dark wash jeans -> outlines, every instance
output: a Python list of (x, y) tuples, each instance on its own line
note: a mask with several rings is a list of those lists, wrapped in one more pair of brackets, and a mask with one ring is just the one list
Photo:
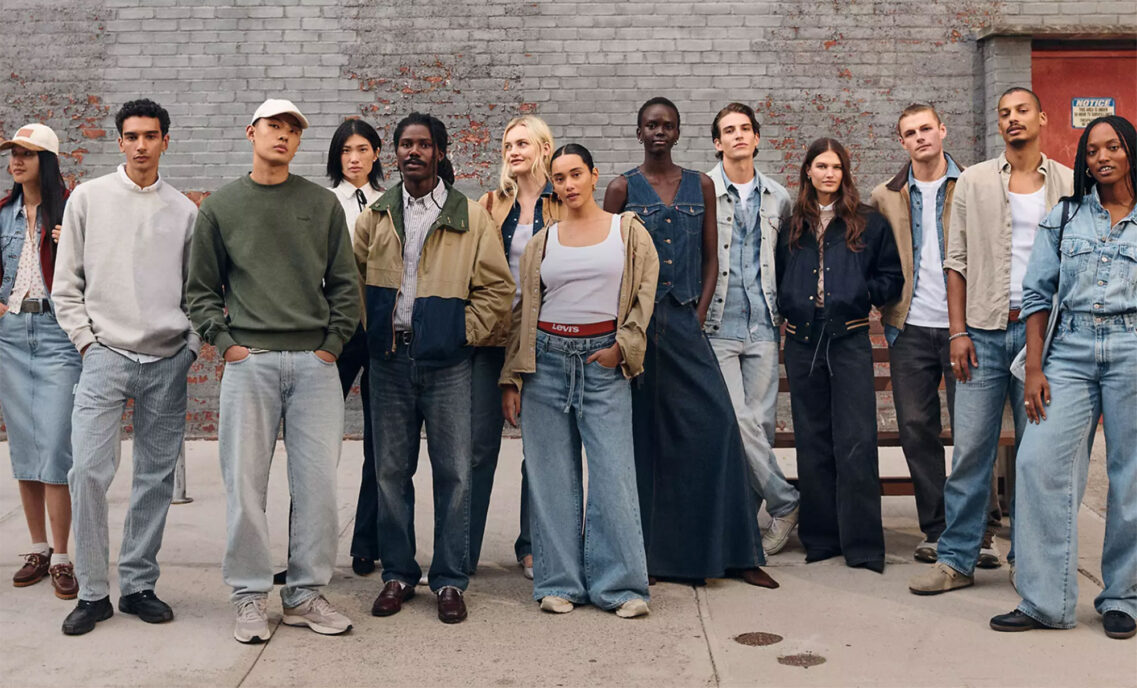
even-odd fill
[(954, 417), (955, 380), (951, 371), (948, 341), (949, 329), (906, 325), (890, 346), (890, 372), (900, 440), (913, 484), (920, 528), (928, 542), (936, 542), (945, 527), (944, 498), (944, 484), (946, 480), (945, 449), (940, 436), (942, 429), (940, 397), (938, 390), (940, 379), (944, 380), (949, 414)]
[(849, 566), (885, 560), (880, 494), (874, 380), (871, 344), (867, 329), (835, 338), (822, 333), (822, 321), (813, 321), (814, 335), (807, 344), (788, 337), (785, 344), (785, 365), (791, 393), (791, 405), (799, 474), (800, 508), (799, 537), (805, 549), (807, 563), (843, 554)]
[(357, 376), (359, 374), (364, 425), (363, 434), (364, 461), (362, 468), (353, 535), (350, 548), (350, 556), (372, 560), (379, 560), (378, 541), (378, 495), (371, 424), (370, 401), (369, 358), (365, 333), (360, 325), (352, 337), (345, 345), (337, 361), (338, 372), (344, 399), (348, 396)]
[(418, 367), (409, 355), (407, 345), (400, 340), (392, 357), (370, 359), (370, 383), (372, 418), (379, 500), (378, 521), (380, 531), (379, 548), (384, 583), (395, 579), (413, 587), (421, 576), (421, 569), (415, 558), (416, 544), (414, 529), (414, 487), (412, 479), (417, 468), (421, 430), (425, 422), (433, 480), (434, 518), (434, 553), (428, 576), (431, 590), (436, 592), (444, 586), (467, 587), (469, 566), (469, 519), (472, 454), (471, 407), (471, 363), (469, 359), (445, 368)]

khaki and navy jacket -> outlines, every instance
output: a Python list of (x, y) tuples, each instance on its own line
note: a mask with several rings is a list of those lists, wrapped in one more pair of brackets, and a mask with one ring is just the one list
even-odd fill
[[(646, 345), (646, 330), (653, 314), (659, 267), (658, 256), (650, 235), (633, 212), (623, 212), (621, 216), (621, 234), (625, 244), (625, 263), (621, 283), (617, 319), (616, 339), (623, 357), (621, 368), (625, 378), (633, 378), (642, 372)], [(521, 300), (515, 310), (505, 365), (499, 382), (502, 386), (512, 385), (521, 390), (522, 375), (535, 372), (537, 327), (543, 298), (540, 271), (548, 235), (547, 228), (534, 236), (527, 246), (521, 261)]]
[[(472, 354), (471, 348), (502, 337), (501, 330), (507, 327), (514, 286), (497, 229), (483, 208), (447, 184), (447, 198), (439, 215), (426, 234), (417, 272), (417, 294), (413, 305), (410, 355), (419, 366), (444, 367), (461, 362)], [(395, 350), (394, 312), (403, 277), (404, 233), (401, 183), (391, 188), (360, 214), (355, 226), (353, 252), (362, 279), (364, 292), (364, 318), (371, 355), (392, 356)]]

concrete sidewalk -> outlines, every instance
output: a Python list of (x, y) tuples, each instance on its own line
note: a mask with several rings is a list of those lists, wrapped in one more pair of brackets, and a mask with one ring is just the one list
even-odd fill
[[(662, 686), (1137, 686), (1137, 644), (1107, 639), (1091, 603), (1097, 592), (1104, 521), (1087, 508), (1079, 516), (1081, 568), (1077, 629), (1004, 635), (988, 630), (988, 617), (1011, 610), (1018, 600), (1008, 582), (1006, 568), (979, 572), (973, 588), (927, 599), (909, 594), (905, 581), (922, 567), (909, 556), (919, 537), (912, 498), (890, 497), (883, 500), (890, 558), (884, 575), (850, 569), (835, 560), (806, 566), (796, 538), (769, 566), (782, 588), (762, 591), (735, 580), (714, 580), (699, 589), (670, 583), (653, 586), (650, 617), (628, 621), (586, 606), (566, 616), (541, 614), (513, 558), (520, 476), (520, 441), (506, 439), (503, 446), (481, 565), (468, 591), (469, 621), (450, 627), (437, 622), (432, 595), (419, 595), (395, 618), (371, 618), (369, 608), (381, 585), (377, 573), (363, 579), (352, 574), (348, 555), (362, 455), (360, 442), (345, 441), (339, 473), (340, 539), (338, 569), (326, 595), (355, 621), (354, 631), (343, 637), (323, 637), (304, 629), (279, 626), (268, 644), (245, 646), (231, 638), (233, 615), (220, 572), (225, 530), (225, 500), (214, 441), (188, 443), (189, 505), (171, 506), (161, 560), (163, 570), (157, 593), (175, 608), (176, 621), (156, 627), (119, 613), (85, 637), (63, 637), (59, 625), (75, 603), (54, 598), (49, 581), (22, 590), (0, 582), (0, 686), (583, 686), (587, 685)], [(0, 480), (0, 574), (7, 582), (18, 566), (28, 538), (14, 480)], [(288, 490), (281, 446), (270, 485), (269, 510), (276, 563), (284, 564)], [(425, 447), (416, 481), (420, 560), (430, 560), (432, 513)], [(129, 442), (112, 493), (112, 559), (116, 556), (129, 489)], [(783, 639), (767, 646), (743, 645), (735, 639), (745, 633), (771, 633)], [(270, 616), (279, 623), (279, 597), (270, 596)], [(0, 459), (7, 464), (8, 443), (0, 443)]]

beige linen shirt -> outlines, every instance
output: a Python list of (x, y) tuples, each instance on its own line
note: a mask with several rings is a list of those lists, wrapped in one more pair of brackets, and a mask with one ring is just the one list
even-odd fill
[[(955, 271), (966, 279), (966, 325), (977, 329), (992, 330), (1006, 330), (1010, 309), (1012, 224), (1008, 191), (1011, 169), (1005, 155), (1001, 153), (998, 158), (985, 161), (965, 169), (959, 177), (951, 203), (950, 224), (945, 242), (947, 255), (943, 267)], [(1045, 202), (1047, 213), (1062, 197), (1072, 194), (1073, 174), (1071, 169), (1043, 155), (1039, 170), (1044, 175)]]

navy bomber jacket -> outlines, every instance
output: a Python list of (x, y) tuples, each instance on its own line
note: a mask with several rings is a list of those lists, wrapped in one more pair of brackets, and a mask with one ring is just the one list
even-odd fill
[[(866, 226), (861, 238), (863, 247), (860, 251), (850, 251), (845, 242), (845, 221), (837, 216), (831, 221), (823, 238), (825, 257), (825, 331), (834, 338), (867, 328), (871, 306), (880, 307), (899, 298), (904, 282), (899, 256), (891, 229), (885, 217), (863, 204), (859, 211), (865, 216)], [(779, 234), (775, 259), (779, 309), (785, 320), (787, 336), (806, 343), (817, 336), (811, 325), (815, 317), (819, 262), (818, 244), (814, 232), (804, 232), (797, 247), (789, 247), (789, 228)]]

